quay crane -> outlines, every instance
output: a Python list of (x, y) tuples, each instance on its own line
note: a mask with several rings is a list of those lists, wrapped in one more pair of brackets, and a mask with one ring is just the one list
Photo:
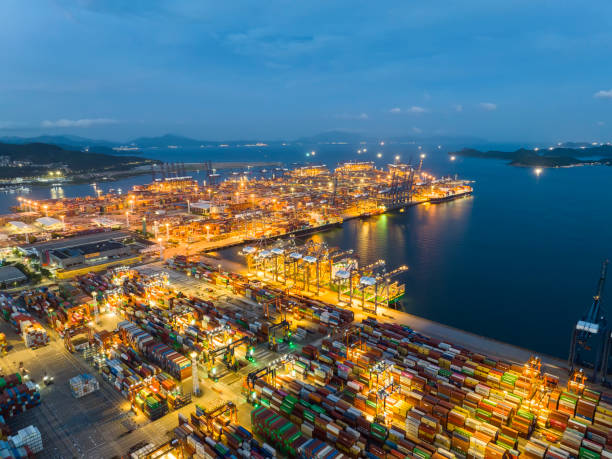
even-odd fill
[[(607, 384), (608, 363), (612, 347), (612, 339), (610, 327), (603, 313), (601, 305), (601, 300), (607, 273), (607, 266), (609, 261), (605, 260), (602, 264), (601, 271), (596, 293), (593, 297), (593, 302), (585, 315), (576, 324), (573, 331), (568, 362), (570, 374), (574, 371), (576, 366), (583, 364), (588, 366), (592, 365), (593, 369), (592, 379), (594, 383), (600, 379), (602, 383)], [(594, 350), (595, 354), (595, 358), (592, 363), (582, 360), (580, 353), (581, 350), (587, 351)]]

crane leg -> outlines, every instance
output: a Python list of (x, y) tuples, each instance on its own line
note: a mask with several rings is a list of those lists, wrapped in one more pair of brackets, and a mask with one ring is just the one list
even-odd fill
[(611, 344), (612, 339), (610, 335), (610, 329), (606, 328), (604, 331), (604, 338), (602, 359), (600, 375), (600, 379), (602, 383), (607, 382), (608, 367), (610, 355), (611, 348)]
[(576, 356), (577, 335), (577, 331), (575, 326), (572, 335), (572, 337), (568, 362), (569, 370), (570, 374), (574, 369), (574, 367)]

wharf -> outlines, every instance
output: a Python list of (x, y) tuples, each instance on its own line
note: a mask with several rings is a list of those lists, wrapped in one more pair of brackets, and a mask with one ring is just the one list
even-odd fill
[[(270, 236), (265, 238), (259, 239), (258, 242), (263, 242), (286, 238), (294, 236), (304, 236), (326, 231), (334, 228), (341, 227), (347, 221), (359, 218), (369, 218), (375, 215), (379, 215), (398, 211), (407, 208), (429, 203), (436, 204), (450, 201), (471, 196), (473, 192), (467, 192), (440, 198), (435, 198), (419, 201), (406, 203), (389, 208), (380, 214), (341, 214), (342, 221), (322, 224), (323, 225), (306, 228), (282, 234)], [(221, 241), (203, 241), (195, 243), (186, 244), (182, 244), (176, 247), (168, 248), (164, 251), (164, 259), (171, 258), (177, 254), (196, 253), (204, 253), (217, 251), (250, 243), (252, 240), (237, 236), (232, 236)]]
[[(543, 370), (559, 377), (560, 381), (565, 382), (568, 378), (568, 366), (566, 361), (553, 356), (543, 354), (517, 345), (504, 342), (424, 318), (402, 311), (378, 305), (378, 312), (374, 318), (380, 322), (405, 324), (418, 332), (439, 340), (499, 359), (522, 365), (532, 356), (536, 355), (541, 358)], [(341, 308), (349, 309), (349, 305), (345, 302), (338, 302), (336, 292), (322, 290), (318, 296), (313, 293), (308, 294), (302, 291), (301, 294), (311, 299), (329, 303)], [(236, 262), (227, 260), (211, 259), (210, 262), (213, 266), (220, 265), (229, 272), (234, 271), (246, 275), (247, 271), (245, 266)], [(355, 321), (357, 322), (375, 315), (362, 309), (360, 300), (354, 299), (352, 309), (355, 315)], [(282, 283), (258, 277), (262, 281), (274, 286), (283, 287)], [(601, 385), (592, 384), (599, 390), (604, 390)]]

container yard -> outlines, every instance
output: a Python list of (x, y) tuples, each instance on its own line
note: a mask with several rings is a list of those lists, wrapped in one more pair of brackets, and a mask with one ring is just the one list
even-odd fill
[[(105, 216), (124, 215), (126, 227), (150, 239), (147, 262), (139, 266), (114, 266), (98, 272), (83, 272), (49, 284), (1, 294), (6, 376), (0, 377), (1, 457), (268, 458), (389, 458), (417, 457), (423, 459), (612, 458), (612, 395), (587, 380), (586, 373), (577, 367), (567, 376), (564, 364), (532, 356), (521, 350), (438, 325), (422, 330), (407, 323), (423, 324), (392, 308), (406, 291), (398, 278), (408, 267), (387, 267), (384, 259), (364, 265), (352, 250), (341, 250), (319, 242), (296, 243), (295, 238), (277, 239), (281, 235), (300, 234), (348, 219), (425, 202), (435, 203), (472, 193), (467, 183), (435, 178), (422, 171), (422, 162), (417, 166), (393, 164), (380, 171), (371, 163), (345, 163), (334, 169), (310, 166), (259, 177), (236, 173), (215, 184), (202, 186), (188, 177), (158, 180), (121, 195), (99, 196), (80, 202), (47, 203), (46, 211), (70, 213), (74, 217), (105, 202)], [(247, 241), (241, 249), (247, 272), (230, 272), (197, 252)], [(65, 420), (60, 410), (69, 403), (74, 407), (77, 421)], [(55, 243), (38, 248), (69, 253), (67, 248)]]
[[(446, 178), (436, 178), (424, 171), (422, 159), (418, 165), (394, 163), (378, 169), (371, 163), (344, 163), (332, 170), (322, 165), (258, 172), (250, 169), (229, 171), (217, 180), (206, 180), (201, 183), (188, 176), (158, 178), (146, 185), (139, 185), (128, 191), (104, 194), (94, 186), (92, 196), (39, 201), (22, 199), (14, 210), (25, 215), (35, 213), (58, 222), (51, 230), (67, 237), (98, 229), (102, 231), (122, 228), (137, 232), (156, 248), (159, 256), (165, 258), (178, 254), (195, 253), (265, 239), (304, 234), (338, 225), (348, 218), (363, 217), (427, 202), (436, 203), (469, 195), (473, 192), (468, 182)], [(92, 253), (99, 260), (96, 269), (108, 268), (117, 250), (121, 249), (124, 259), (136, 264), (138, 255), (131, 250), (132, 246), (100, 250), (87, 245), (82, 248), (85, 257), (78, 268), (66, 269), (66, 252), (51, 249), (48, 256), (40, 258), (44, 265), (65, 278), (86, 273), (86, 265)], [(41, 228), (35, 236), (43, 240), (52, 233)]]
[[(102, 273), (90, 273), (56, 285), (2, 296), (2, 306), (11, 353), (27, 353), (24, 372), (35, 355), (53, 356), (57, 365), (67, 358), (72, 369), (58, 372), (51, 363), (25, 381), (15, 374), (0, 379), (1, 413), (14, 433), (33, 424), (39, 430), (42, 444), (58, 450), (49, 457), (63, 457), (61, 451), (88, 458), (84, 450), (69, 445), (71, 432), (53, 433), (47, 403), (73, 403), (96, 426), (99, 402), (104, 399), (119, 422), (112, 438), (102, 429), (88, 451), (114, 451), (139, 457), (245, 457), (354, 458), (428, 457), (502, 459), (521, 456), (533, 458), (607, 457), (612, 419), (612, 398), (598, 386), (591, 386), (580, 371), (567, 379), (535, 357), (521, 361), (500, 358), (449, 340), (434, 338), (395, 321), (403, 313), (393, 312), (381, 298), (378, 317), (372, 316), (370, 286), (334, 290), (333, 274), (352, 263), (352, 255), (327, 248), (278, 245), (306, 257), (321, 252), (318, 287), (316, 258), (311, 269), (289, 266), (277, 270), (271, 261), (254, 260), (251, 271), (265, 271), (265, 275), (229, 273), (194, 257), (177, 256), (164, 265), (160, 263), (139, 268), (121, 267)], [(47, 345), (26, 347), (21, 324), (29, 321), (47, 332)], [(361, 278), (384, 279), (384, 263), (365, 268), (356, 263), (351, 283), (362, 286)], [(33, 429), (5, 449), (32, 455), (36, 436)], [(79, 445), (86, 443), (87, 428), (80, 428)], [(166, 435), (153, 434), (162, 425)], [(47, 375), (58, 377), (51, 385)]]

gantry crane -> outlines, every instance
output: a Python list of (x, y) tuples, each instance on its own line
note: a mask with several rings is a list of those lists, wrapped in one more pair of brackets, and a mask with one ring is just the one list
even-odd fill
[(222, 325), (211, 330), (207, 330), (204, 332), (205, 340), (208, 348), (211, 349), (214, 347), (214, 339), (219, 336), (222, 336), (223, 340), (225, 341), (226, 336), (231, 329), (228, 325)]
[(228, 401), (210, 410), (205, 410), (200, 407), (204, 413), (198, 417), (202, 420), (205, 427), (212, 438), (215, 439), (215, 433), (219, 434), (215, 440), (220, 440), (221, 433), (215, 427), (215, 422), (223, 416), (228, 417), (227, 422), (231, 422), (236, 423), (237, 419), (237, 407), (232, 401)]
[(289, 341), (291, 336), (290, 323), (286, 320), (281, 320), (280, 322), (272, 325), (268, 329), (268, 344), (269, 348), (275, 352), (279, 351), (278, 350), (278, 344), (276, 336), (276, 330), (283, 330), (283, 339)]
[[(376, 404), (376, 418), (377, 422), (388, 425), (388, 423), (385, 415), (386, 407), (386, 402), (388, 397), (397, 392), (401, 392), (401, 385), (395, 382), (393, 378), (391, 378), (379, 389), (376, 392), (377, 403)], [(382, 400), (382, 404), (380, 403)]]
[(223, 359), (228, 369), (235, 371), (238, 371), (238, 363), (235, 357), (235, 349), (243, 344), (247, 345), (247, 349), (246, 354), (247, 358), (251, 358), (253, 353), (252, 351), (254, 343), (254, 338), (250, 336), (247, 335), (222, 347), (206, 352), (206, 358), (207, 368), (210, 373), (215, 364), (215, 360), (219, 355), (223, 355)]
[(571, 374), (570, 378), (568, 379), (567, 386), (568, 391), (573, 392), (579, 395), (583, 393), (587, 379), (587, 377), (584, 373), (582, 368), (578, 370), (574, 370)]
[(249, 392), (251, 401), (254, 401), (254, 397), (252, 396), (256, 381), (263, 378), (266, 378), (267, 382), (274, 387), (276, 387), (275, 381), (277, 370), (285, 365), (293, 363), (296, 359), (295, 354), (286, 354), (271, 362), (267, 366), (249, 373), (245, 379), (246, 388)]
[(69, 352), (74, 353), (75, 351), (75, 347), (73, 341), (73, 337), (80, 335), (86, 335), (89, 343), (93, 343), (93, 327), (89, 326), (80, 326), (68, 328), (64, 332), (64, 343), (65, 347)]
[[(608, 368), (608, 363), (612, 347), (611, 331), (602, 309), (601, 305), (601, 301), (607, 273), (608, 260), (605, 260), (602, 265), (596, 293), (593, 297), (593, 302), (585, 315), (576, 324), (573, 331), (568, 362), (570, 373), (574, 371), (577, 365), (592, 365), (593, 369), (593, 373), (592, 378), (593, 382), (597, 382), (599, 377), (602, 382), (606, 383)], [(580, 353), (582, 351), (592, 351), (596, 354), (592, 362), (588, 362)]]
[[(391, 280), (396, 277), (408, 270), (407, 265), (403, 265), (389, 272), (376, 277), (376, 282), (374, 288), (374, 309), (373, 313), (377, 315), (377, 309), (379, 302), (378, 298), (379, 290), (379, 286), (383, 285), (383, 290), (386, 294), (386, 298), (385, 307), (388, 307), (391, 302), (390, 292)], [(397, 288), (400, 290), (395, 295), (403, 293), (401, 290), (405, 287), (403, 285)]]
[(352, 325), (344, 331), (344, 342), (347, 349), (347, 358), (353, 358), (352, 352), (356, 348), (362, 351), (366, 351), (366, 343), (362, 340), (361, 335), (361, 328), (354, 325)]

